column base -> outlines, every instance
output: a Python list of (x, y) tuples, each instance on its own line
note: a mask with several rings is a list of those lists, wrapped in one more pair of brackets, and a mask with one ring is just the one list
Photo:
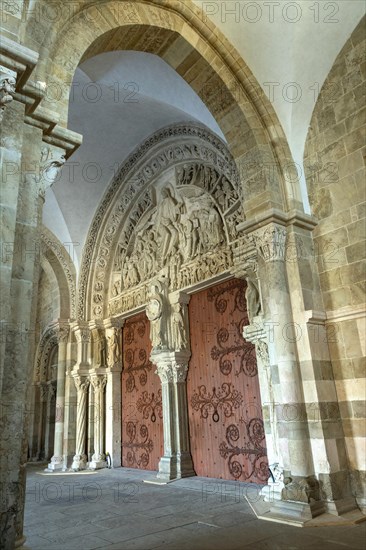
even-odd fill
[(50, 464), (49, 462), (47, 469), (46, 467), (45, 471), (60, 471), (64, 470), (64, 464), (63, 460), (62, 462), (52, 458)]
[(70, 470), (73, 471), (85, 470), (87, 465), (87, 459), (86, 455), (75, 455), (73, 459), (73, 462), (71, 466)]
[(275, 501), (273, 505), (270, 509), (270, 515), (279, 519), (286, 519), (290, 522), (293, 521), (303, 523), (312, 519), (326, 512), (326, 507), (324, 501), (317, 501), (309, 503), (300, 502), (287, 500), (287, 501), (282, 500), (280, 501)]
[(24, 544), (26, 540), (26, 537), (23, 535), (15, 541), (14, 548), (19, 548), (23, 547)]
[(89, 469), (92, 470), (100, 469), (105, 468), (107, 467), (107, 463), (104, 459), (96, 460), (92, 456), (92, 460), (89, 464)]
[(169, 457), (165, 456), (162, 457), (159, 462), (159, 470), (157, 475), (157, 479), (167, 481), (184, 478), (185, 477), (190, 477), (197, 476), (193, 468), (192, 461), (190, 453), (185, 453), (183, 454)]
[(359, 508), (356, 501), (355, 497), (348, 497), (333, 501), (325, 501), (326, 510), (329, 514), (340, 516), (346, 513), (351, 511), (358, 510)]
[(281, 500), (282, 489), (284, 488), (284, 483), (282, 482), (268, 482), (268, 484), (261, 489), (260, 494), (264, 499), (265, 502), (272, 503)]

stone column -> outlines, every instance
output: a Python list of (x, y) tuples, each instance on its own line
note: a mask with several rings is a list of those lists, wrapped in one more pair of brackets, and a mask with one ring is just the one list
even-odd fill
[(104, 450), (104, 443), (105, 403), (104, 393), (107, 381), (107, 376), (103, 373), (93, 372), (91, 375), (91, 383), (94, 390), (94, 452), (89, 467), (91, 469), (98, 469), (106, 467), (106, 464)]
[(104, 324), (107, 340), (110, 344), (108, 347), (107, 360), (107, 366), (106, 403), (106, 416), (105, 451), (109, 453), (112, 467), (120, 467), (122, 462), (121, 451), (121, 383), (122, 361), (122, 350), (117, 348), (117, 355), (111, 345), (114, 340), (115, 334), (115, 330), (120, 330), (123, 325), (123, 321), (112, 319), (106, 319)]
[(71, 470), (78, 471), (86, 468), (87, 458), (85, 453), (86, 441), (87, 411), (87, 396), (90, 382), (88, 377), (77, 375), (74, 375), (74, 381), (77, 391), (77, 410), (76, 433), (76, 453), (73, 459), (73, 462), (71, 466)]
[(90, 363), (90, 355), (91, 333), (88, 323), (83, 322), (72, 324), (72, 329), (75, 335), (77, 342), (77, 360), (72, 374), (77, 392), (76, 435), (75, 455), (70, 469), (78, 471), (86, 468), (87, 458), (86, 453), (87, 425), (88, 413), (87, 409), (88, 393), (90, 381), (89, 377)]
[(66, 366), (67, 352), (67, 344), (69, 336), (69, 325), (60, 323), (58, 329), (58, 355), (57, 378), (56, 408), (54, 442), (54, 452), (51, 461), (48, 465), (48, 469), (52, 471), (61, 470), (64, 466), (63, 448), (64, 436), (64, 415), (65, 393)]
[(67, 346), (68, 350), (67, 355), (66, 380), (65, 385), (65, 398), (64, 431), (63, 451), (64, 463), (63, 471), (66, 471), (69, 464), (71, 464), (76, 448), (76, 424), (77, 402), (77, 393), (72, 375), (72, 364), (71, 351), (74, 344), (70, 342)]
[(183, 351), (178, 352), (166, 351), (157, 351), (151, 353), (151, 360), (157, 367), (156, 372), (159, 376), (162, 384), (162, 396), (164, 443), (164, 454), (159, 463), (159, 471), (156, 478), (166, 481), (195, 475), (191, 458), (188, 425), (188, 418), (186, 384), (186, 378), (190, 353)]
[(262, 293), (265, 323), (269, 340), (273, 347), (275, 358), (275, 364), (271, 366), (272, 377), (277, 384), (279, 402), (275, 404), (282, 466), (284, 471), (285, 485), (281, 494), (281, 499), (292, 503), (282, 507), (274, 504), (273, 513), (286, 515), (291, 507), (291, 514), (298, 515), (299, 519), (305, 519), (317, 515), (323, 511), (319, 493), (319, 484), (315, 477), (304, 398), (300, 367), (297, 354), (296, 339), (293, 333), (294, 327), (285, 261), (287, 231), (285, 227), (277, 223), (272, 222), (250, 233), (258, 253), (258, 272), (262, 285)]
[(39, 392), (39, 411), (38, 424), (37, 445), (36, 460), (41, 460), (45, 457), (43, 455), (44, 453), (44, 442), (45, 410), (45, 404), (47, 401), (48, 392), (47, 385), (44, 381), (38, 384)]
[(44, 439), (44, 458), (48, 461), (50, 456), (51, 450), (51, 440), (52, 434), (51, 432), (54, 428), (51, 426), (52, 408), (55, 407), (55, 401), (56, 389), (55, 384), (50, 380), (47, 384), (47, 389), (46, 412), (46, 419)]

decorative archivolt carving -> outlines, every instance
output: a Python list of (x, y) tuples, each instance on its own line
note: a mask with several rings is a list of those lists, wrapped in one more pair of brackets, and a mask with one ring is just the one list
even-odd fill
[(58, 340), (58, 328), (55, 324), (54, 326), (48, 327), (42, 335), (38, 347), (36, 357), (34, 379), (35, 382), (44, 382), (47, 378), (47, 371), (50, 358), (54, 347), (57, 346)]
[(15, 93), (16, 79), (16, 73), (8, 70), (0, 66), (0, 123), (2, 122), (6, 105), (12, 101), (13, 101), (13, 94)]
[[(83, 318), (85, 314), (87, 287), (91, 268), (93, 265), (95, 273), (92, 282), (92, 317), (102, 318), (105, 295), (105, 281), (107, 276), (108, 258), (116, 246), (117, 232), (124, 219), (128, 218), (123, 237), (119, 242), (119, 253), (115, 259), (115, 269), (122, 269), (120, 258), (125, 253), (132, 234), (143, 215), (152, 205), (152, 197), (147, 186), (166, 170), (184, 163), (210, 163), (221, 177), (216, 182), (218, 198), (220, 185), (226, 184), (223, 175), (231, 185), (233, 196), (239, 196), (239, 178), (235, 163), (223, 142), (206, 129), (199, 126), (176, 125), (157, 132), (127, 159), (108, 190), (93, 220), (84, 250), (80, 277), (78, 317)], [(111, 292), (116, 296), (120, 296), (121, 284), (117, 280), (113, 282)], [(240, 207), (238, 201), (228, 210), (228, 218), (232, 216), (235, 209)], [(120, 302), (111, 306), (111, 312), (119, 308)], [(99, 232), (100, 227), (104, 227), (102, 236)], [(233, 234), (233, 229), (228, 230), (229, 234)], [(104, 222), (108, 212), (108, 222)], [(133, 281), (136, 274), (130, 276)]]
[(41, 241), (45, 247), (50, 249), (55, 254), (61, 265), (68, 284), (70, 300), (70, 318), (76, 318), (76, 278), (75, 269), (70, 258), (67, 253), (64, 247), (52, 233), (47, 228), (43, 226), (41, 232)]

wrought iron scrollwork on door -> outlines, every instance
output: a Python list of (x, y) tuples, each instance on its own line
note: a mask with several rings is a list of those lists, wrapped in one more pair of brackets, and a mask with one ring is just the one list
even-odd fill
[(229, 302), (231, 301), (230, 297), (226, 298), (224, 295), (228, 293), (235, 296), (233, 302), (234, 306), (231, 312), (232, 313), (236, 310), (245, 313), (247, 312), (247, 308), (246, 304), (245, 293), (243, 290), (243, 281), (236, 279), (231, 280), (224, 287), (220, 286), (208, 290), (208, 301), (210, 302), (214, 301), (216, 311), (222, 314), (225, 313)]
[(191, 403), (193, 410), (200, 411), (200, 415), (202, 419), (207, 419), (210, 412), (212, 412), (212, 420), (217, 423), (220, 419), (219, 410), (223, 413), (225, 418), (228, 418), (233, 415), (233, 410), (239, 408), (243, 402), (243, 398), (239, 391), (234, 389), (230, 383), (223, 383), (220, 390), (213, 387), (212, 393), (207, 392), (206, 386), (202, 385), (198, 387), (198, 392), (194, 392), (191, 398)]
[(157, 417), (161, 419), (163, 418), (162, 407), (162, 391), (163, 390), (159, 389), (156, 395), (154, 392), (150, 394), (145, 390), (140, 397), (137, 402), (137, 410), (142, 413), (143, 418), (147, 420), (150, 416), (150, 420), (155, 424)]
[[(220, 443), (219, 450), (221, 457), (228, 460), (228, 466), (230, 473), (235, 479), (239, 479), (242, 475), (246, 481), (254, 478), (262, 482), (267, 480), (270, 474), (269, 472), (266, 454), (266, 448), (262, 446), (265, 439), (264, 424), (260, 418), (253, 418), (246, 422), (244, 420), (246, 434), (243, 438), (243, 445), (241, 446), (236, 443), (240, 441), (240, 431), (237, 425), (232, 424), (227, 427), (226, 432), (226, 441)], [(241, 456), (246, 457), (247, 461), (252, 467), (248, 472), (238, 459)]]
[(145, 468), (148, 466), (150, 459), (150, 454), (152, 453), (154, 446), (153, 442), (149, 435), (148, 429), (146, 425), (142, 424), (139, 430), (140, 442), (137, 435), (138, 428), (138, 424), (131, 421), (126, 423), (126, 433), (129, 440), (123, 444), (124, 449), (129, 449), (126, 454), (126, 458), (128, 467), (134, 467)]

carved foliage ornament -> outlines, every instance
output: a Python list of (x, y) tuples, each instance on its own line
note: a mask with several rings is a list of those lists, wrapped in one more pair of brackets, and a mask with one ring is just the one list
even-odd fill
[(188, 368), (188, 364), (184, 363), (180, 364), (174, 363), (157, 363), (156, 373), (158, 374), (160, 378), (162, 383), (169, 383), (173, 382), (178, 383), (184, 382), (186, 379)]

